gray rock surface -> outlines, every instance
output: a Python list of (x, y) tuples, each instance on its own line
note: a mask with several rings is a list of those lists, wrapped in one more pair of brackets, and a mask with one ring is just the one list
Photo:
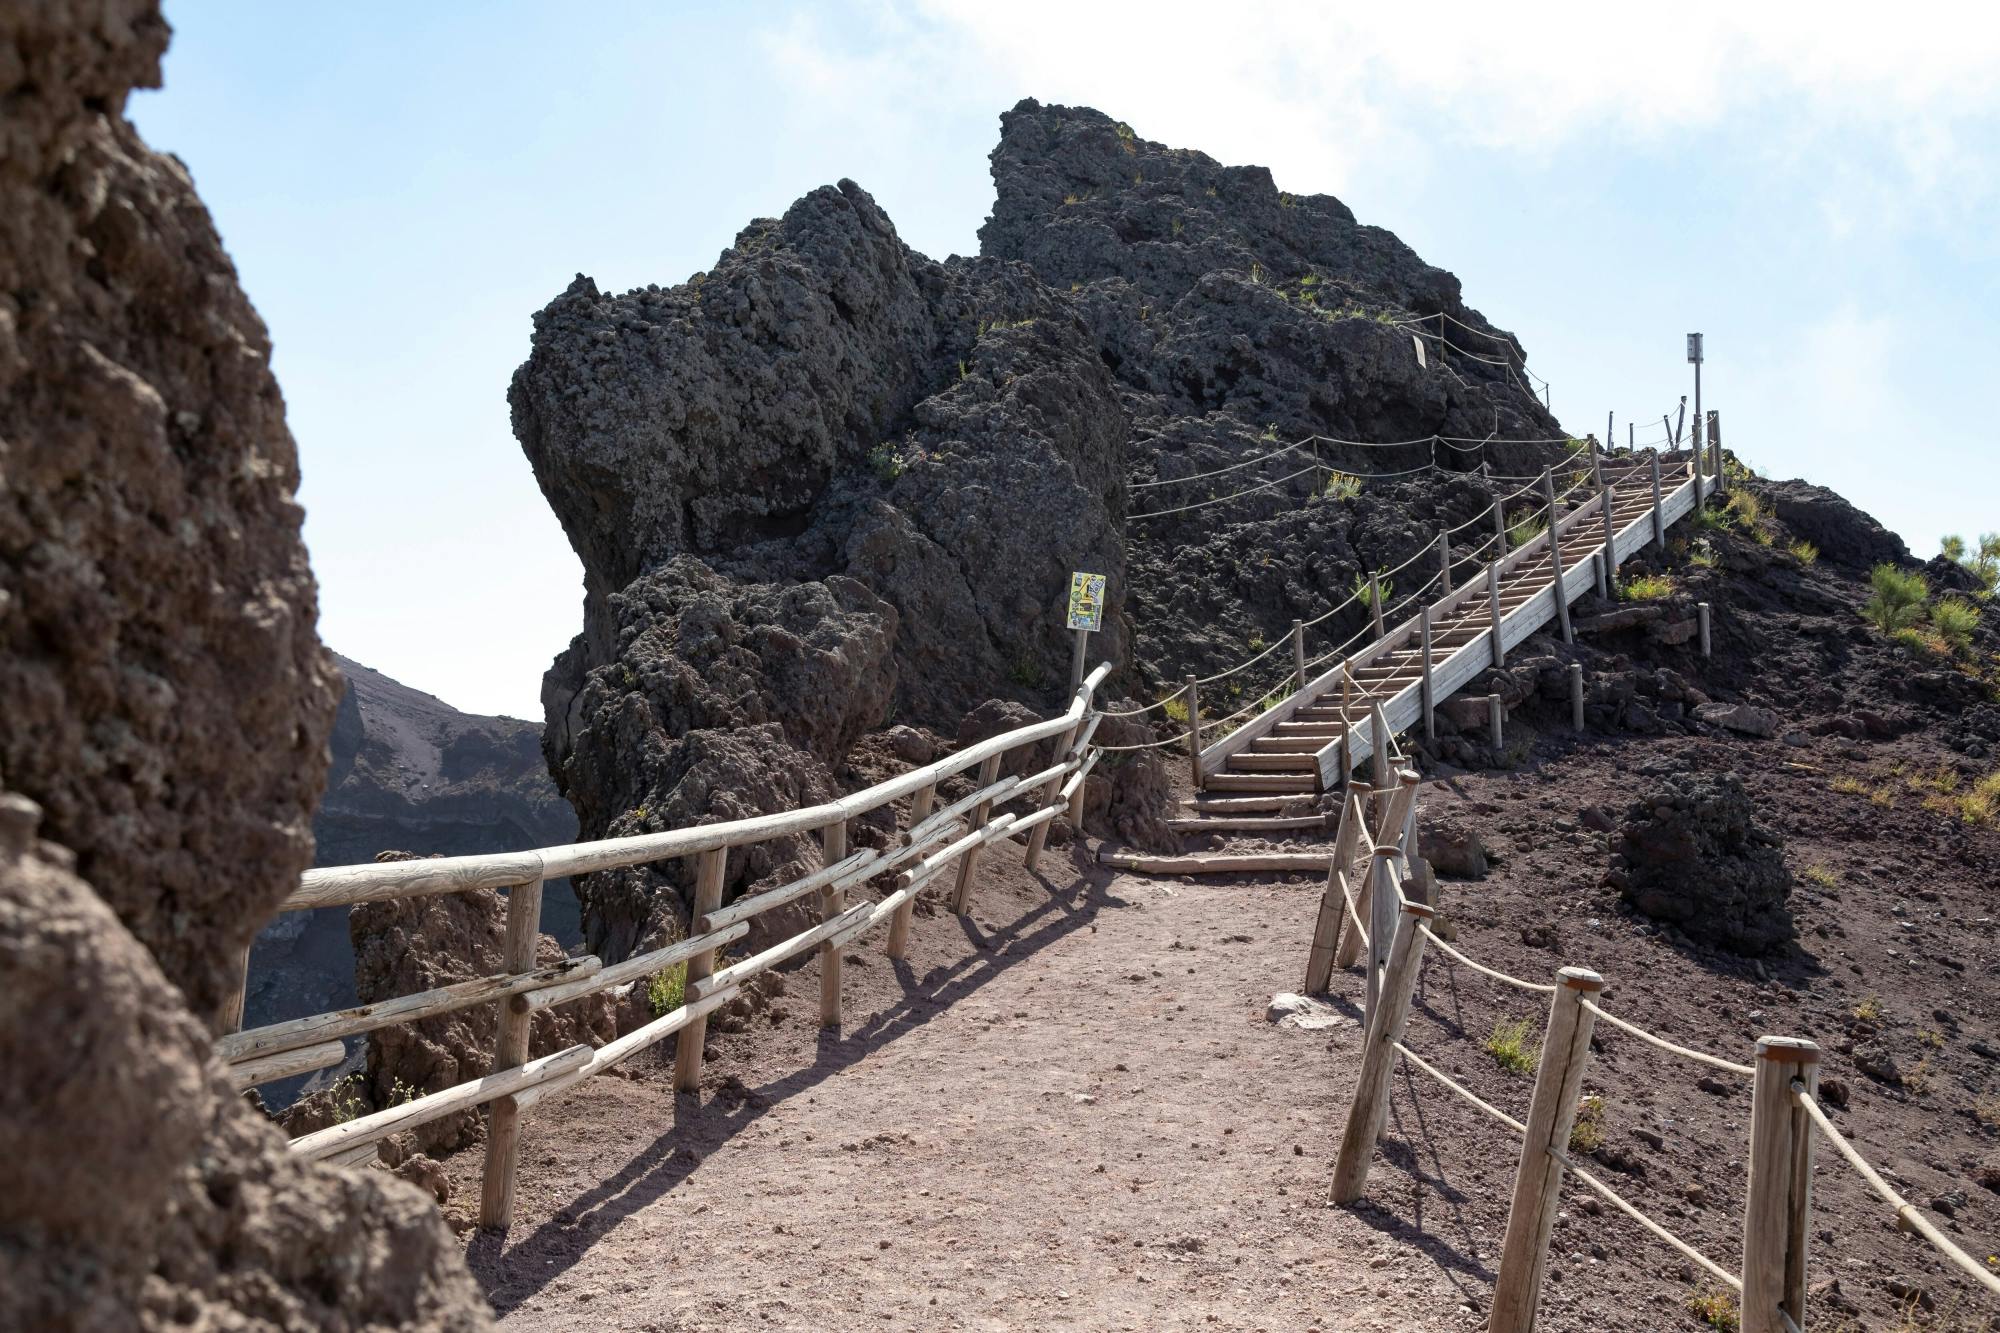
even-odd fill
[(147, 0), (0, 6), (0, 567), (0, 1140), (0, 1327), (12, 1329), (487, 1328), (491, 1318), (431, 1200), (400, 1181), (302, 1164), (235, 1093), (210, 1056), (211, 1025), (235, 989), (243, 949), (305, 867), (337, 693), (331, 662), (315, 635), (315, 590), (299, 535), (296, 462), (264, 334), (182, 164), (149, 150), (122, 115), (130, 89), (156, 85), (168, 27)]
[(1782, 854), (1782, 839), (1756, 824), (1750, 799), (1740, 779), (1729, 773), (1694, 772), (1666, 775), (1649, 795), (1629, 806), (1619, 832), (1613, 836), (1608, 884), (1644, 915), (1674, 923), (1691, 938), (1743, 954), (1767, 953), (1787, 945), (1796, 935), (1788, 904), (1793, 881)]

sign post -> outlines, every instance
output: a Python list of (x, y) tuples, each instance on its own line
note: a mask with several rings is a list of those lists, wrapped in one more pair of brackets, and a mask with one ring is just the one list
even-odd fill
[(1694, 409), (1690, 440), (1696, 462), (1697, 477), (1701, 472), (1705, 441), (1703, 435), (1704, 421), (1701, 404), (1701, 369), (1704, 358), (1703, 335), (1697, 332), (1687, 334), (1687, 359), (1694, 367)]
[(1072, 694), (1080, 686), (1084, 677), (1088, 636), (1101, 629), (1106, 583), (1106, 575), (1078, 571), (1071, 576), (1066, 625), (1076, 634), (1070, 686)]

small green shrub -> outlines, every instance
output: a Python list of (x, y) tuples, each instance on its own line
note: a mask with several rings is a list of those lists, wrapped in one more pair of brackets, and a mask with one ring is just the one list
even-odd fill
[(1261, 632), (1253, 631), (1247, 638), (1247, 647), (1250, 652), (1255, 653), (1263, 651), (1267, 646), (1267, 642)]
[(867, 461), (878, 479), (884, 482), (892, 482), (900, 476), (904, 469), (904, 460), (900, 450), (892, 443), (884, 442), (870, 450)]
[(1689, 1295), (1687, 1305), (1690, 1313), (1703, 1323), (1724, 1333), (1733, 1333), (1740, 1328), (1736, 1297), (1728, 1291), (1717, 1289), (1708, 1289)]
[(1807, 565), (1815, 564), (1820, 554), (1818, 547), (1809, 541), (1799, 539), (1790, 543), (1787, 549), (1789, 553), (1802, 564)]
[(1640, 574), (1627, 579), (1619, 586), (1618, 593), (1621, 600), (1640, 602), (1659, 601), (1669, 596), (1677, 589), (1674, 581), (1668, 576)]
[(1949, 658), (1952, 654), (1952, 646), (1940, 633), (1930, 628), (1911, 626), (1894, 630), (1890, 636), (1892, 642), (1920, 656), (1943, 658)]
[(650, 1011), (656, 1019), (681, 1008), (684, 1001), (686, 968), (684, 963), (654, 974), (648, 981), (647, 998)]
[(1537, 1065), (1538, 1053), (1528, 1042), (1532, 1028), (1530, 1020), (1523, 1019), (1513, 1022), (1500, 1022), (1496, 1024), (1491, 1035), (1482, 1048), (1508, 1073), (1524, 1075), (1532, 1072)]
[(1568, 1145), (1571, 1153), (1586, 1156), (1593, 1154), (1603, 1146), (1605, 1137), (1603, 1097), (1586, 1096), (1579, 1105), (1569, 1136)]
[(1333, 472), (1321, 493), (1324, 498), (1335, 500), (1350, 500), (1357, 496), (1361, 489), (1361, 479), (1355, 476), (1338, 472)]
[(1371, 576), (1365, 571), (1356, 575), (1352, 590), (1365, 606), (1369, 605), (1372, 597), (1379, 597), (1381, 605), (1385, 607), (1393, 600), (1395, 586), (1393, 580), (1382, 576), (1383, 571), (1378, 571), (1374, 577), (1374, 591), (1371, 593)]
[(1184, 692), (1169, 699), (1162, 705), (1162, 711), (1168, 720), (1179, 725), (1186, 726), (1190, 715), (1187, 699)]
[(1930, 618), (1937, 631), (1951, 647), (1962, 650), (1970, 647), (1972, 634), (1980, 619), (1980, 608), (1970, 601), (1956, 597), (1944, 597), (1934, 604), (1930, 612)]
[(2000, 533), (1988, 533), (1980, 536), (1976, 550), (1970, 550), (1964, 538), (1954, 535), (1945, 537), (1941, 543), (1942, 554), (1959, 563), (1976, 575), (1985, 589), (1991, 591), (2000, 581)]
[(1044, 683), (1044, 674), (1040, 665), (1030, 659), (1023, 658), (1018, 660), (1010, 667), (1009, 676), (1014, 683), (1025, 688), (1038, 688)]
[(1928, 584), (1920, 573), (1902, 570), (1890, 563), (1876, 565), (1871, 573), (1872, 594), (1862, 609), (1863, 616), (1881, 632), (1890, 633), (1913, 626), (1921, 617), (1923, 604), (1928, 595)]
[(1740, 528), (1755, 529), (1762, 516), (1761, 502), (1751, 491), (1738, 489), (1730, 491), (1725, 502), (1726, 510)]
[(1507, 528), (1508, 542), (1510, 549), (1518, 549), (1539, 536), (1548, 526), (1546, 513), (1535, 511), (1512, 521)]
[(1821, 888), (1834, 888), (1839, 881), (1835, 873), (1827, 867), (1818, 863), (1805, 867), (1800, 873), (1801, 878)]
[(1721, 558), (1711, 541), (1706, 536), (1695, 540), (1688, 549), (1688, 561), (1696, 567), (1712, 570), (1721, 569)]

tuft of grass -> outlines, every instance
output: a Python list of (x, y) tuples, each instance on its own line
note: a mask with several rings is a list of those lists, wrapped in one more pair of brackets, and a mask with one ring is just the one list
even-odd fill
[(1675, 592), (1676, 586), (1670, 577), (1659, 575), (1642, 575), (1631, 576), (1621, 584), (1618, 590), (1619, 599), (1628, 601), (1645, 602), (1662, 600)]
[(1918, 1042), (1929, 1049), (1934, 1050), (1941, 1050), (1945, 1044), (1945, 1039), (1940, 1031), (1935, 1028), (1927, 1027), (1919, 1030), (1916, 1035)]
[(1539, 1053), (1529, 1042), (1531, 1022), (1525, 1018), (1512, 1022), (1500, 1022), (1496, 1024), (1491, 1035), (1483, 1045), (1483, 1049), (1507, 1072), (1524, 1076), (1535, 1069)]
[(358, 1118), (368, 1109), (362, 1097), (362, 1074), (356, 1073), (342, 1077), (328, 1087), (334, 1124), (346, 1123)]
[(1747, 530), (1756, 528), (1762, 517), (1761, 503), (1751, 491), (1738, 489), (1728, 492), (1725, 509), (1738, 526)]
[(1733, 1333), (1741, 1327), (1736, 1297), (1727, 1290), (1708, 1288), (1690, 1295), (1687, 1299), (1687, 1308), (1693, 1316), (1713, 1329)]
[(1790, 543), (1787, 548), (1789, 554), (1801, 563), (1808, 566), (1815, 564), (1821, 553), (1815, 544), (1803, 539), (1799, 539)]
[(1010, 667), (1009, 676), (1014, 683), (1025, 688), (1038, 688), (1044, 683), (1044, 674), (1041, 667), (1031, 659), (1023, 658), (1018, 660)]
[(682, 1008), (685, 992), (686, 966), (684, 963), (654, 974), (649, 980), (646, 993), (650, 1011), (656, 1019)]
[(1964, 650), (1970, 647), (1972, 633), (1979, 623), (1981, 609), (1973, 602), (1957, 597), (1943, 597), (1931, 607), (1930, 618), (1939, 635), (1954, 649)]
[(1922, 616), (1923, 606), (1929, 591), (1927, 582), (1921, 574), (1903, 570), (1889, 563), (1875, 565), (1871, 573), (1872, 594), (1862, 609), (1863, 616), (1880, 631), (1889, 634), (1915, 625)]
[(1883, 1017), (1884, 1011), (1880, 997), (1871, 993), (1851, 1010), (1853, 1017), (1865, 1023), (1879, 1023)]
[(1935, 629), (1916, 626), (1906, 626), (1889, 632), (1892, 642), (1918, 655), (1949, 659), (1953, 655), (1951, 643)]
[(1359, 477), (1334, 471), (1320, 494), (1325, 498), (1335, 500), (1351, 500), (1361, 492), (1361, 481)]
[(905, 464), (900, 449), (888, 442), (882, 442), (869, 451), (867, 462), (878, 478), (885, 483), (894, 481), (903, 473)]
[(1371, 595), (1371, 576), (1365, 571), (1357, 574), (1351, 591), (1361, 599), (1363, 606), (1368, 605), (1372, 596), (1379, 597), (1381, 606), (1386, 607), (1394, 598), (1394, 581), (1383, 576), (1384, 571), (1378, 570), (1375, 575), (1374, 591)]
[(1512, 522), (1507, 528), (1508, 541), (1510, 549), (1517, 549), (1538, 537), (1548, 526), (1546, 514), (1539, 512), (1533, 512)]
[(1813, 884), (1822, 888), (1832, 888), (1838, 886), (1839, 880), (1835, 873), (1826, 866), (1817, 863), (1806, 867), (1800, 872), (1800, 877)]
[(1189, 707), (1185, 694), (1181, 694), (1167, 700), (1162, 708), (1163, 713), (1171, 722), (1185, 726), (1189, 720)]
[(1715, 570), (1722, 566), (1719, 554), (1710, 540), (1704, 537), (1696, 539), (1688, 549), (1688, 559), (1691, 564), (1704, 569)]
[(1570, 1153), (1588, 1156), (1599, 1150), (1605, 1142), (1604, 1110), (1605, 1103), (1602, 1097), (1593, 1095), (1584, 1098), (1579, 1104), (1568, 1139)]
[(1866, 795), (1870, 790), (1867, 784), (1855, 777), (1843, 775), (1834, 778), (1830, 785), (1834, 792), (1847, 795)]
[(1981, 1126), (1989, 1130), (2000, 1130), (2000, 1096), (1985, 1096), (1976, 1100), (1973, 1110), (1974, 1117)]
[(1247, 647), (1250, 652), (1255, 653), (1263, 651), (1267, 646), (1267, 642), (1261, 632), (1253, 631), (1247, 638)]
[(1992, 822), (1996, 814), (2000, 814), (2000, 769), (1979, 779), (1971, 788), (1957, 797), (1958, 814), (1966, 823), (1982, 825)]

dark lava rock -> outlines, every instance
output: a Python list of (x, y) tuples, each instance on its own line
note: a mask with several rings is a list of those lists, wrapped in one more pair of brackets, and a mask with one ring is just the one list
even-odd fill
[(1773, 514), (1791, 532), (1818, 547), (1822, 559), (1851, 568), (1864, 569), (1885, 561), (1907, 566), (1912, 558), (1902, 538), (1884, 528), (1879, 522), (1831, 490), (1799, 480), (1760, 483), (1757, 489), (1771, 505)]
[(169, 28), (149, 0), (0, 5), (0, 505), (0, 1129), (0, 1329), (317, 1328), (481, 1329), (492, 1318), (432, 1200), (399, 1180), (301, 1162), (213, 1062), (211, 1027), (236, 991), (245, 947), (306, 867), (338, 687), (315, 630), (315, 590), (301, 538), (295, 450), (269, 363), (269, 342), (181, 162), (150, 150), (122, 114), (131, 88), (157, 86)]
[(1642, 914), (1678, 925), (1689, 937), (1743, 954), (1767, 953), (1794, 939), (1794, 924), (1787, 905), (1793, 882), (1777, 836), (1756, 825), (1750, 799), (1741, 781), (1732, 774), (1703, 772), (1668, 775), (1650, 795), (1632, 804), (1614, 840), (1608, 882)]
[(1473, 880), (1484, 879), (1489, 870), (1488, 856), (1479, 835), (1460, 818), (1444, 815), (1430, 817), (1419, 810), (1419, 852), (1438, 874), (1451, 878)]

